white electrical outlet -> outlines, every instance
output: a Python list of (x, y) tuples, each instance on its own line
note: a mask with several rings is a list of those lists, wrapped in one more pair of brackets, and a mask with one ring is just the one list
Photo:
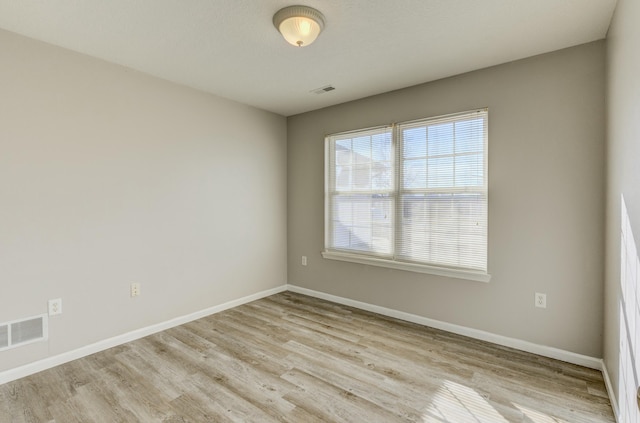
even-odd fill
[(130, 296), (133, 297), (139, 296), (141, 293), (141, 288), (140, 283), (131, 283), (130, 290)]
[(542, 293), (535, 293), (535, 307), (540, 308), (546, 308), (546, 294)]
[(307, 256), (302, 256), (301, 263), (303, 266), (307, 266)]
[(48, 301), (48, 312), (49, 316), (52, 316), (62, 314), (62, 300), (60, 299), (53, 299)]

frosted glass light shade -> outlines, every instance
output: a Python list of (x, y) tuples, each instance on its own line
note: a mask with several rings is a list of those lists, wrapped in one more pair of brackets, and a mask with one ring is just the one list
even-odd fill
[(302, 47), (313, 43), (324, 27), (324, 16), (318, 11), (312, 8), (304, 6), (290, 6), (280, 10), (274, 15), (273, 22), (286, 41), (293, 45)]
[(311, 44), (316, 39), (320, 32), (320, 26), (314, 21), (308, 18), (300, 17), (293, 17), (284, 20), (279, 26), (279, 30), (287, 42), (293, 45), (300, 46), (305, 46)]

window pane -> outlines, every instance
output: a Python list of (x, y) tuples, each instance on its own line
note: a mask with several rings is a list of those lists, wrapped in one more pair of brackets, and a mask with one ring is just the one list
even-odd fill
[(428, 174), (428, 188), (436, 188), (449, 187), (453, 186), (454, 178), (454, 161), (452, 157), (429, 159), (427, 164)]
[(353, 211), (352, 202), (346, 200), (341, 197), (336, 197), (336, 201), (334, 203), (334, 209), (333, 214), (334, 220), (342, 224), (347, 226), (351, 226), (353, 221)]
[(389, 190), (393, 189), (393, 167), (392, 141), (391, 132), (387, 132), (380, 134), (372, 135), (372, 158), (373, 162), (372, 169), (372, 189), (377, 190)]
[(415, 128), (410, 128), (403, 131), (403, 158), (418, 158), (425, 157), (427, 153), (426, 142), (426, 127), (419, 127)]
[(364, 137), (358, 137), (353, 139), (353, 149), (355, 161), (357, 163), (369, 163), (371, 160), (371, 136), (366, 136)]
[(341, 191), (347, 190), (351, 190), (352, 186), (352, 166), (337, 166), (335, 170), (335, 178), (336, 190)]
[(381, 161), (379, 162), (374, 162), (373, 166), (371, 170), (372, 174), (371, 176), (372, 180), (372, 189), (377, 190), (389, 190), (393, 188), (393, 173), (392, 164), (389, 160), (385, 162)]
[(455, 186), (459, 187), (470, 186), (482, 186), (484, 181), (483, 170), (484, 164), (482, 160), (482, 153), (470, 155), (460, 156), (456, 156), (455, 167)]
[(354, 191), (389, 190), (393, 188), (393, 167), (392, 140), (391, 133), (387, 131), (380, 133), (376, 133), (345, 139), (335, 140), (333, 145), (334, 155), (332, 159), (332, 173), (335, 191), (343, 192)]
[(399, 257), (407, 260), (461, 267), (480, 269), (485, 268), (486, 244), (486, 212), (484, 207), (485, 197), (480, 194), (413, 194), (401, 196), (400, 205), (402, 213), (401, 236), (402, 241), (398, 247), (397, 253)]
[(447, 123), (445, 124), (433, 125), (428, 127), (428, 155), (431, 156), (444, 155), (453, 154), (454, 128), (453, 123)]
[(349, 227), (339, 223), (334, 222), (333, 229), (333, 233), (332, 240), (333, 238), (333, 243), (332, 247), (338, 249), (349, 249), (350, 245), (350, 232)]
[(353, 182), (353, 188), (356, 189), (367, 190), (371, 188), (371, 168), (369, 164), (363, 165), (357, 165), (354, 167)]
[(335, 150), (337, 155), (340, 154), (347, 159), (346, 162), (342, 160), (337, 160), (337, 164), (351, 164), (351, 160), (352, 140), (350, 139), (344, 139), (340, 140), (335, 140)]
[(468, 152), (483, 152), (484, 124), (484, 119), (473, 119), (459, 122), (456, 122), (455, 127), (456, 138), (455, 143), (455, 152), (456, 154)]
[(426, 159), (414, 159), (404, 161), (403, 180), (403, 188), (408, 189), (426, 188), (427, 182), (427, 163)]
[(386, 195), (339, 195), (334, 197), (332, 217), (332, 230), (333, 248), (348, 250), (360, 250), (380, 254), (389, 254), (391, 250), (392, 232), (392, 217), (393, 203), (392, 198)]

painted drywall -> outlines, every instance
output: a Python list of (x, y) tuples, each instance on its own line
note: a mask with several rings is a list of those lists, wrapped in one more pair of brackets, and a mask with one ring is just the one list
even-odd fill
[[(619, 385), (622, 378), (619, 371), (621, 352), (621, 331), (624, 327), (620, 322), (621, 304), (621, 266), (627, 258), (621, 253), (621, 228), (623, 211), (628, 217), (628, 223), (635, 239), (636, 251), (640, 250), (638, 243), (640, 239), (640, 79), (640, 55), (637, 48), (640, 43), (640, 3), (635, 0), (618, 0), (616, 10), (609, 30), (607, 42), (607, 179), (606, 236), (605, 319), (604, 359), (617, 398), (620, 399)], [(640, 374), (637, 367), (640, 363), (636, 361), (636, 379)], [(621, 209), (622, 197), (626, 206), (626, 210)], [(640, 386), (639, 380), (635, 379), (636, 386)], [(640, 276), (635, 282), (640, 286)], [(639, 330), (636, 322), (636, 337)], [(635, 392), (630, 392), (632, 401)], [(632, 368), (627, 378), (633, 374)], [(635, 351), (637, 361), (639, 352)]]
[[(0, 323), (46, 312), (48, 298), (63, 298), (63, 314), (49, 319), (49, 340), (0, 353), (1, 371), (223, 303), (286, 283), (286, 118), (193, 90), (95, 59), (0, 30)], [(129, 298), (131, 282), (141, 283), (141, 296)]]
[[(594, 357), (602, 357), (604, 230), (605, 50), (603, 41), (592, 43), (291, 117), (288, 123), (288, 281), (297, 286), (450, 323)], [(489, 284), (323, 259), (320, 255), (324, 245), (324, 136), (332, 133), (480, 108), (489, 107), (489, 268), (492, 278)], [(547, 309), (534, 308), (535, 292), (547, 293)], [(308, 266), (301, 266), (302, 255), (308, 256)]]

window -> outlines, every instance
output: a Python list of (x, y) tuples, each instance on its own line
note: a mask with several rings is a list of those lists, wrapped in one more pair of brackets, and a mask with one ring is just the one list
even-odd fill
[(326, 138), (325, 225), (325, 258), (359, 262), (423, 272), (487, 281), (487, 175), (488, 113), (485, 109), (463, 113), (332, 135)]

